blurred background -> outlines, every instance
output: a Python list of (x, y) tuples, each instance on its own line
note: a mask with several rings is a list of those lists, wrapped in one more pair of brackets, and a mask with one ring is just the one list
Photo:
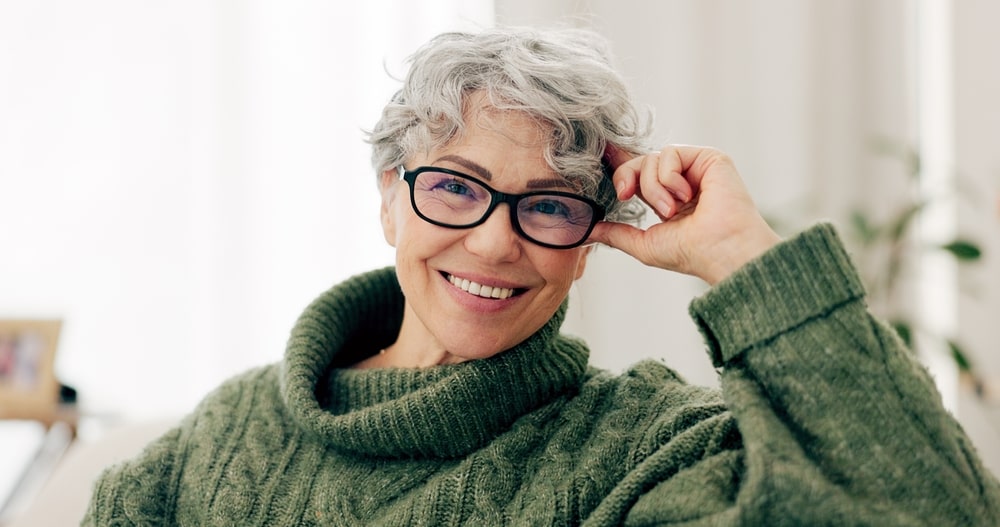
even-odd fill
[[(638, 101), (656, 114), (657, 141), (714, 145), (732, 155), (766, 217), (786, 235), (822, 219), (836, 223), (870, 283), (873, 308), (897, 323), (932, 370), (947, 405), (959, 417), (990, 467), (1000, 472), (1000, 414), (996, 395), (1000, 368), (1000, 104), (1000, 39), (994, 27), (1000, 5), (990, 0), (668, 0), (657, 2), (618, 0), (242, 1), (0, 0), (0, 318), (58, 318), (64, 322), (55, 367), (59, 380), (77, 389), (81, 440), (104, 429), (85, 422), (136, 422), (183, 414), (222, 380), (240, 371), (280, 359), (289, 329), (304, 306), (327, 287), (355, 273), (393, 262), (378, 224), (378, 197), (362, 131), (372, 126), (405, 69), (404, 57), (437, 32), (502, 24), (588, 26), (607, 36)], [(686, 308), (704, 286), (683, 277), (666, 277), (601, 247), (573, 292), (567, 331), (589, 339), (596, 364), (618, 370), (644, 357), (660, 357), (694, 383), (717, 382)]]

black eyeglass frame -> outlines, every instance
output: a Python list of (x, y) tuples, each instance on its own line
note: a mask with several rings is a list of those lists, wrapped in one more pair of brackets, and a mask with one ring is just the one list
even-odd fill
[[(508, 204), (511, 224), (514, 229), (520, 236), (537, 245), (553, 249), (571, 249), (584, 245), (597, 223), (605, 218), (606, 208), (591, 198), (572, 193), (557, 191), (535, 191), (519, 194), (511, 194), (497, 191), (479, 179), (464, 173), (450, 169), (431, 166), (423, 166), (407, 171), (403, 165), (398, 165), (397, 170), (400, 178), (409, 185), (411, 206), (416, 214), (423, 220), (435, 225), (447, 228), (464, 229), (472, 228), (482, 224), (488, 219), (499, 204), (504, 203)], [(474, 222), (459, 225), (438, 221), (428, 217), (422, 213), (416, 203), (415, 194), (415, 180), (420, 173), (432, 171), (451, 175), (469, 180), (483, 187), (490, 195), (490, 203), (480, 218)], [(561, 245), (547, 243), (533, 238), (524, 231), (517, 217), (517, 203), (526, 197), (539, 196), (556, 196), (573, 198), (589, 205), (594, 212), (590, 222), (580, 240), (572, 244)]]

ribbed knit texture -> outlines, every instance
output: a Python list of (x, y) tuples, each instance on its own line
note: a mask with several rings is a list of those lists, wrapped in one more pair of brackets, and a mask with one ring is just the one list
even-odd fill
[[(394, 341), (402, 320), (400, 307), (387, 311), (385, 306), (402, 306), (403, 300), (391, 268), (355, 279), (316, 301), (301, 317), (291, 337), (282, 378), (285, 403), (298, 425), (343, 451), (374, 457), (460, 457), (472, 452), (509, 427), (514, 420), (553, 397), (579, 385), (587, 363), (588, 351), (581, 343), (557, 334), (566, 310), (565, 302), (546, 325), (517, 347), (490, 359), (428, 369), (392, 369), (381, 371), (335, 370), (328, 386), (321, 386), (324, 365), (332, 363), (336, 352), (352, 342), (374, 351)], [(325, 408), (314, 395), (318, 393), (333, 404)], [(364, 321), (377, 321), (377, 325), (368, 328)]]
[(984, 470), (961, 430), (943, 408), (924, 370), (908, 356), (891, 330), (867, 316), (859, 282), (832, 228), (822, 225), (770, 251), (692, 303), (691, 312), (708, 342), (709, 356), (721, 370), (722, 392), (688, 385), (666, 367), (647, 361), (618, 376), (586, 368), (587, 350), (580, 341), (558, 335), (564, 309), (527, 341), (491, 359), (425, 369), (341, 369), (396, 339), (404, 303), (391, 268), (355, 277), (323, 294), (297, 321), (283, 363), (254, 370), (225, 383), (174, 429), (148, 447), (139, 458), (109, 469), (98, 482), (84, 525), (736, 525), (1000, 525), (1000, 493), (996, 479)]

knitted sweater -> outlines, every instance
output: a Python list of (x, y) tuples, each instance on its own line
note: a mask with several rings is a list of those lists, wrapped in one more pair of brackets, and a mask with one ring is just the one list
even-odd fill
[(205, 399), (194, 412), (135, 459), (108, 469), (99, 480), (83, 525), (589, 525), (1000, 525), (1000, 492), (996, 479), (985, 471), (963, 431), (945, 411), (927, 374), (903, 349), (892, 331), (868, 315), (859, 281), (832, 227), (821, 225), (779, 245), (694, 301), (690, 308), (721, 376), (721, 391), (688, 385), (664, 365), (647, 360), (618, 376), (587, 367), (588, 350), (580, 341), (558, 334), (565, 306), (538, 332), (514, 348), (488, 359), (423, 369), (343, 369), (394, 340), (402, 320), (403, 299), (392, 268), (354, 277), (320, 296), (296, 322), (283, 362), (234, 377)]

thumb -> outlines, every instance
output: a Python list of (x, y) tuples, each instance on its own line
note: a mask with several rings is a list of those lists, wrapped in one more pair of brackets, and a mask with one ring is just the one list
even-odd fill
[(643, 230), (630, 224), (611, 222), (600, 222), (595, 227), (589, 239), (590, 242), (597, 242), (619, 250), (635, 258), (646, 265), (655, 265), (651, 257), (652, 253), (646, 245), (644, 234)]

